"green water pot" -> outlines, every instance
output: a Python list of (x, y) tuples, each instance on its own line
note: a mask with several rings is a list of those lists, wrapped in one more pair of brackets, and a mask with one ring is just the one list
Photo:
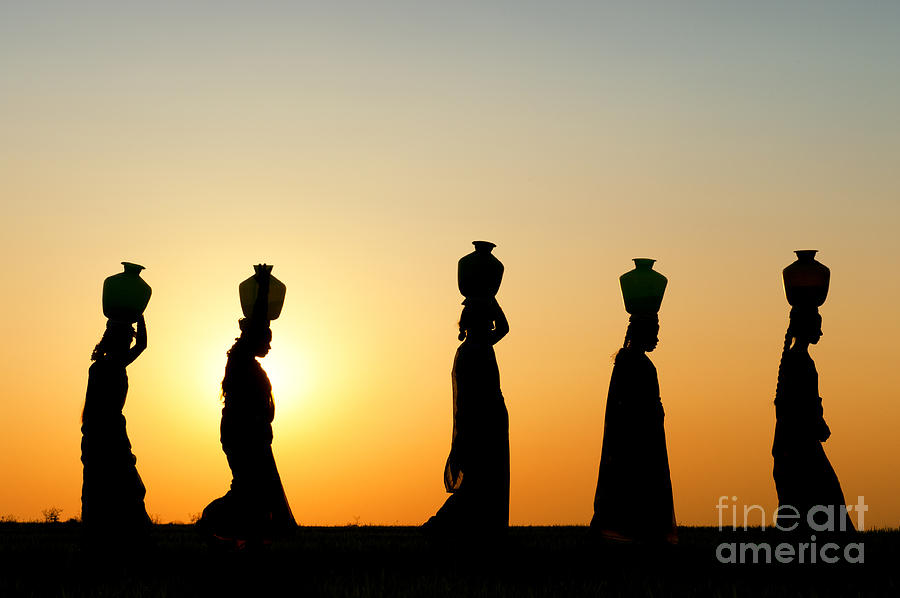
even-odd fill
[(830, 269), (815, 259), (816, 250), (796, 250), (797, 260), (783, 269), (783, 280), (785, 293), (788, 303), (795, 307), (819, 307), (824, 303), (828, 293), (830, 278)]
[(659, 311), (667, 283), (666, 277), (651, 268), (656, 260), (647, 258), (634, 258), (635, 268), (621, 275), (619, 279), (626, 311), (633, 315), (654, 315)]
[(462, 295), (468, 298), (493, 298), (499, 290), (504, 270), (503, 264), (492, 253), (492, 249), (497, 245), (486, 241), (473, 241), (474, 251), (462, 257), (458, 263), (458, 286)]
[[(267, 320), (274, 320), (278, 318), (283, 306), (286, 294), (286, 286), (271, 274), (273, 265), (254, 265), (255, 271), (265, 270), (270, 273), (269, 278), (270, 279), (267, 310)], [(259, 291), (259, 284), (254, 275), (239, 284), (239, 294), (243, 315), (248, 318), (252, 316), (254, 307)]]
[(102, 294), (102, 306), (104, 315), (111, 320), (127, 323), (135, 323), (147, 307), (151, 294), (151, 287), (141, 278), (140, 273), (144, 266), (128, 262), (122, 262), (124, 271), (108, 277), (104, 280)]

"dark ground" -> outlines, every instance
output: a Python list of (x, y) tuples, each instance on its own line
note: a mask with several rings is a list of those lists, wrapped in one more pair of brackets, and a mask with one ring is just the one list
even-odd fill
[(680, 545), (656, 548), (595, 542), (586, 527), (514, 527), (505, 540), (450, 546), (424, 538), (415, 527), (355, 527), (301, 528), (295, 537), (275, 543), (270, 549), (257, 552), (225, 552), (211, 549), (190, 525), (157, 525), (153, 532), (154, 547), (141, 554), (117, 547), (103, 554), (86, 550), (81, 543), (81, 529), (77, 523), (0, 523), (0, 597), (15, 596), (310, 596), (620, 596), (900, 596), (900, 531), (865, 532), (854, 539), (864, 544), (864, 564), (720, 564), (716, 558), (716, 547), (722, 542), (782, 542), (772, 531), (720, 532), (714, 528), (680, 528)]

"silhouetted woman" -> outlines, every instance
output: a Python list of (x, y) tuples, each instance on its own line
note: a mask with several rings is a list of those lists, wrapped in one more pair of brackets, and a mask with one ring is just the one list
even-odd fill
[[(840, 483), (824, 451), (822, 443), (830, 437), (830, 431), (823, 417), (822, 400), (818, 392), (818, 373), (808, 351), (810, 344), (817, 344), (822, 335), (820, 313), (814, 308), (795, 308), (791, 310), (790, 319), (779, 369), (775, 401), (776, 423), (772, 452), (774, 460), (773, 474), (779, 501), (779, 526), (786, 530), (799, 523), (797, 530), (808, 530), (807, 513), (814, 506), (830, 507), (836, 528), (828, 531), (845, 531), (854, 529), (852, 523), (842, 512), (845, 502)], [(815, 522), (825, 525), (829, 516), (825, 512), (815, 515)], [(799, 511), (799, 519), (791, 509), (781, 509), (790, 505)]]
[(237, 547), (256, 546), (294, 531), (296, 524), (286, 498), (272, 451), (274, 408), (271, 383), (256, 358), (265, 356), (271, 348), (272, 333), (265, 315), (268, 298), (269, 274), (264, 270), (256, 270), (260, 286), (252, 317), (239, 320), (240, 336), (229, 351), (222, 387), (224, 402), (220, 431), (221, 443), (233, 476), (231, 487), (226, 495), (213, 501), (204, 509), (200, 522), (201, 529), (221, 540), (235, 542)]
[(454, 359), (452, 373), (453, 399), (453, 428), (451, 448), (444, 472), (445, 489), (452, 494), (436, 514), (422, 526), (425, 531), (438, 534), (461, 533), (493, 534), (507, 531), (509, 515), (509, 446), (508, 415), (500, 387), (499, 372), (493, 346), (508, 333), (509, 327), (505, 315), (494, 299), (468, 299), (460, 317), (460, 344)]
[(655, 316), (632, 316), (626, 334), (624, 345), (617, 353), (610, 383), (605, 415), (601, 457), (591, 528), (605, 538), (619, 541), (673, 542), (677, 539), (664, 425), (664, 416), (656, 369), (646, 353), (654, 350), (658, 343), (659, 322)]
[(147, 347), (146, 323), (142, 315), (138, 320), (136, 333), (130, 324), (109, 320), (102, 338), (92, 353), (85, 402), (82, 417), (81, 459), (83, 464), (82, 521), (90, 538), (97, 541), (115, 541), (116, 547), (127, 541), (141, 541), (149, 531), (150, 521), (144, 505), (145, 487), (136, 469), (136, 463), (126, 431), (126, 420), (122, 413), (128, 389), (126, 369)]

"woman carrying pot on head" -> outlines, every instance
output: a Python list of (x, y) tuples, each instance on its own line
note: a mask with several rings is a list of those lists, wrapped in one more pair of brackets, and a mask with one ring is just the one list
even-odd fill
[(779, 367), (775, 401), (776, 423), (772, 452), (774, 461), (773, 474), (779, 501), (778, 519), (780, 528), (786, 530), (811, 530), (810, 510), (818, 506), (822, 512), (812, 514), (820, 531), (853, 531), (853, 526), (846, 514), (844, 496), (838, 479), (821, 445), (830, 437), (831, 432), (823, 417), (822, 399), (819, 395), (817, 370), (809, 352), (809, 346), (817, 344), (822, 336), (822, 318), (817, 309), (826, 300), (831, 270), (814, 259), (816, 250), (798, 250), (797, 260), (784, 269), (783, 276), (786, 298), (792, 307)]
[(456, 352), (451, 373), (453, 397), (453, 425), (451, 447), (444, 471), (444, 487), (451, 495), (437, 513), (423, 525), (423, 531), (434, 534), (471, 534), (490, 535), (505, 532), (508, 526), (509, 512), (509, 485), (510, 479), (508, 414), (500, 388), (499, 371), (493, 346), (510, 331), (507, 319), (495, 298), (501, 281), (504, 267), (491, 253), (495, 245), (485, 241), (475, 241), (475, 251), (458, 260), (458, 288), (466, 298), (459, 322), (459, 338), (462, 342)]
[(274, 409), (271, 383), (257, 358), (263, 357), (270, 351), (272, 335), (269, 323), (268, 304), (271, 266), (255, 266), (258, 291), (250, 317), (239, 320), (241, 334), (229, 351), (222, 386), (223, 406), (220, 433), (221, 444), (233, 476), (230, 490), (222, 497), (213, 501), (204, 509), (199, 524), (204, 531), (221, 540), (234, 543), (238, 548), (260, 545), (294, 531), (296, 524), (285, 495), (272, 450)]
[(627, 311), (631, 314), (623, 346), (617, 353), (609, 387), (605, 416), (601, 456), (591, 529), (607, 540), (675, 543), (677, 539), (672, 487), (667, 452), (663, 410), (656, 368), (647, 354), (655, 349), (658, 343), (659, 324), (657, 315), (667, 282), (662, 275), (652, 269), (653, 260), (637, 258), (635, 269), (622, 276), (620, 281)]

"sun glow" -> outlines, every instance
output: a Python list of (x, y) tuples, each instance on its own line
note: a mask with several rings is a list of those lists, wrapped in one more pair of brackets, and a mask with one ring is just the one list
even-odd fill
[(292, 410), (301, 404), (309, 392), (311, 386), (309, 361), (303, 351), (288, 342), (283, 342), (274, 347), (265, 358), (260, 359), (260, 363), (267, 374), (272, 385), (274, 400), (279, 411)]

